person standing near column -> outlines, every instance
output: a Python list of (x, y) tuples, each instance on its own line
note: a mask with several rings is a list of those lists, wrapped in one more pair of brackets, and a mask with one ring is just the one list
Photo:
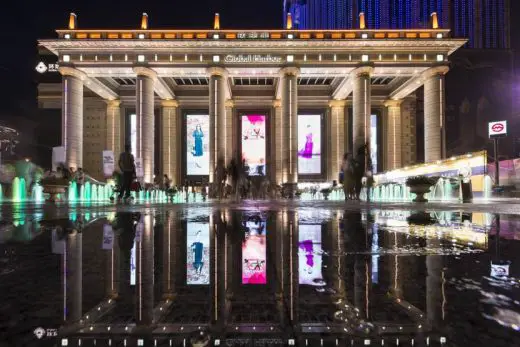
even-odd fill
[(134, 157), (131, 153), (131, 146), (127, 144), (124, 152), (120, 154), (119, 161), (119, 167), (123, 174), (121, 190), (119, 194), (119, 200), (123, 199), (123, 193), (126, 200), (130, 197), (130, 193), (131, 185), (136, 174), (135, 161)]

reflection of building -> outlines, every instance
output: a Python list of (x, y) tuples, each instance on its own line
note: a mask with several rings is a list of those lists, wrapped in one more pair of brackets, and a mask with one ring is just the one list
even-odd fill
[[(451, 38), (448, 30), (435, 29), (322, 31), (291, 31), (269, 30), (259, 31), (171, 30), (88, 30), (69, 29), (58, 31), (58, 39), (42, 40), (40, 44), (59, 57), (62, 84), (39, 84), (39, 99), (41, 108), (61, 108), (63, 121), (62, 140), (67, 149), (67, 166), (84, 168), (95, 176), (101, 176), (101, 151), (109, 149), (118, 155), (125, 142), (132, 143), (136, 156), (142, 158), (145, 181), (151, 182), (154, 174), (167, 173), (177, 185), (186, 178), (188, 162), (192, 156), (206, 160), (211, 182), (218, 157), (228, 162), (244, 148), (239, 117), (251, 114), (265, 116), (265, 172), (273, 182), (293, 184), (305, 179), (305, 175), (298, 176), (298, 161), (306, 159), (309, 154), (320, 155), (317, 178), (330, 181), (337, 178), (343, 154), (348, 151), (356, 152), (365, 143), (371, 143), (379, 171), (401, 167), (413, 161), (417, 141), (424, 141), (424, 155), (426, 162), (441, 159), (445, 154), (443, 136), (445, 99), (444, 76), (448, 71), (448, 57), (466, 41)], [(298, 118), (300, 114), (321, 115), (320, 151), (312, 138), (312, 149), (299, 157)], [(187, 115), (209, 114), (209, 124), (202, 126), (209, 133), (192, 141), (194, 149), (187, 148)], [(416, 138), (414, 113), (417, 108), (415, 94), (417, 89), (424, 89), (424, 140)]]

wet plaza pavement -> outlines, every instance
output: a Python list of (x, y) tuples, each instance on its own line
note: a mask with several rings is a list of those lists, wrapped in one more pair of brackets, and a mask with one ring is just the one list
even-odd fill
[(441, 204), (411, 209), (398, 205), (378, 205), (331, 203), (264, 203), (246, 202), (241, 204), (213, 203), (167, 205), (89, 206), (3, 205), (1, 210), (0, 247), (0, 346), (397, 346), (520, 346), (520, 217), (505, 209), (497, 215), (494, 205), (467, 205), (463, 208)]

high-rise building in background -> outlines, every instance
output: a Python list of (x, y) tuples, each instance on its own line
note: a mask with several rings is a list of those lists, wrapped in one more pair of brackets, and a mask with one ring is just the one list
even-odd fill
[(344, 29), (357, 28), (359, 24), (359, 13), (364, 11), (367, 28), (372, 29), (387, 28), (391, 29), (410, 28), (427, 28), (430, 24), (430, 14), (437, 11), (440, 27), (451, 29), (453, 36), (469, 38), (467, 46), (471, 48), (504, 49), (510, 48), (510, 0), (284, 0), (284, 21), (288, 12), (292, 14), (294, 29)]

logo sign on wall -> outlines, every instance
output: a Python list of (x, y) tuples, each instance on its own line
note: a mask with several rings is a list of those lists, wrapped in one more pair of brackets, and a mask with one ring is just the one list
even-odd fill
[(102, 156), (103, 154), (103, 172), (105, 177), (111, 177), (115, 170), (115, 164), (114, 155), (113, 151), (108, 150), (104, 150)]
[(42, 61), (41, 61), (36, 65), (35, 69), (38, 73), (42, 74), (48, 72), (58, 72), (59, 70), (59, 64), (56, 63), (52, 64), (47, 64)]
[(489, 138), (494, 138), (503, 137), (507, 136), (507, 121), (499, 121), (497, 122), (489, 122), (488, 133), (489, 131)]

